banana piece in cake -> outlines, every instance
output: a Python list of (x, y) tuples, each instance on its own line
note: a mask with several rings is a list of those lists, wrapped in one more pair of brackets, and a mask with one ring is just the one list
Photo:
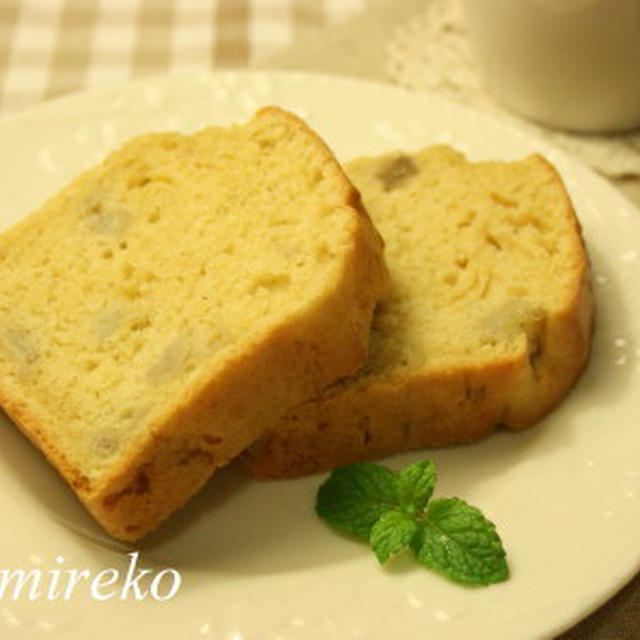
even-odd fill
[(360, 374), (326, 388), (318, 397), (289, 411), (244, 457), (244, 464), (256, 476), (297, 476), (360, 460), (375, 459), (401, 451), (475, 441), (500, 428), (516, 430), (532, 426), (562, 401), (585, 367), (590, 349), (593, 303), (587, 254), (570, 199), (556, 170), (538, 154), (515, 162), (470, 162), (450, 147), (435, 146), (412, 155), (398, 154), (356, 160), (347, 166), (347, 173), (363, 194), (364, 203), (386, 242), (386, 257), (391, 279), (390, 294), (374, 316), (370, 355)]
[(212, 474), (261, 435), (263, 427), (334, 380), (354, 372), (364, 360), (372, 311), (386, 284), (381, 240), (360, 204), (359, 196), (324, 143), (298, 118), (277, 108), (264, 108), (247, 125), (205, 129), (192, 135), (161, 133), (138, 136), (54, 195), (37, 211), (0, 237), (0, 404), (23, 432), (42, 450), (104, 529), (116, 538), (135, 541), (188, 500)]

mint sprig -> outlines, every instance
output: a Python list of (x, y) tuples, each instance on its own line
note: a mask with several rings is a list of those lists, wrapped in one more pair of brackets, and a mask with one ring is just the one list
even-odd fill
[(435, 464), (425, 459), (396, 472), (377, 464), (368, 462), (336, 468), (317, 491), (316, 513), (337, 530), (369, 542), (380, 564), (384, 564), (397, 554), (408, 549), (421, 564), (459, 583), (471, 585), (484, 585), (506, 580), (509, 574), (505, 552), (495, 527), (478, 509), (457, 498), (437, 499), (431, 500), (437, 479)]
[(333, 471), (328, 481), (321, 486), (318, 491), (316, 510), (319, 516), (329, 522), (336, 528), (343, 532), (364, 540), (368, 540), (373, 526), (383, 514), (394, 508), (397, 503), (397, 494), (392, 471), (379, 465), (365, 462), (337, 468)]

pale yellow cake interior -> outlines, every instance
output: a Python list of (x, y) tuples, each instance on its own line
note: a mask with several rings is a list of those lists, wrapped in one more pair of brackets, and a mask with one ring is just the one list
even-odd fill
[(208, 130), (194, 135), (152, 134), (135, 139), (97, 168), (87, 172), (25, 222), (0, 239), (0, 368), (6, 389), (29, 387), (30, 414), (47, 422), (46, 440), (55, 438), (57, 448), (90, 479), (117, 459), (119, 452), (174, 401), (177, 394), (226, 363), (277, 324), (319, 296), (335, 282), (340, 256), (348, 250), (349, 229), (343, 196), (334, 196), (336, 181), (324, 173), (335, 169), (301, 133), (294, 135), (276, 120), (273, 125)]
[(561, 289), (574, 283), (568, 272), (574, 267), (573, 235), (567, 232), (570, 221), (564, 214), (565, 202), (558, 198), (558, 187), (549, 173), (549, 183), (542, 183), (535, 161), (504, 163), (468, 163), (453, 148), (432, 146), (414, 155), (392, 154), (383, 158), (357, 160), (346, 166), (348, 175), (364, 195), (364, 203), (385, 240), (385, 255), (390, 266), (391, 292), (374, 317), (370, 355), (363, 373), (373, 374), (463, 366), (466, 358), (471, 366), (480, 359), (524, 348), (535, 349), (535, 336), (555, 302), (564, 306), (570, 291)]

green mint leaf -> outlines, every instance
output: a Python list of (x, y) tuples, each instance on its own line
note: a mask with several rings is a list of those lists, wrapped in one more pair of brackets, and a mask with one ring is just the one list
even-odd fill
[(393, 472), (380, 465), (366, 462), (340, 467), (334, 470), (329, 477), (320, 487), (317, 494), (316, 513), (336, 529), (364, 540), (368, 540), (373, 526), (384, 513), (399, 507)]
[(404, 469), (396, 473), (396, 483), (398, 498), (403, 507), (408, 508), (411, 513), (421, 512), (427, 504), (433, 493), (437, 477), (435, 465), (430, 460), (425, 460), (410, 465)]
[(433, 500), (429, 505), (419, 531), (412, 539), (411, 546), (413, 553), (421, 563), (457, 582), (469, 584), (488, 584), (502, 581), (508, 578), (508, 569), (502, 544), (493, 524), (485, 518), (478, 509), (457, 498)]
[(402, 511), (394, 510), (385, 512), (371, 528), (370, 540), (370, 544), (380, 564), (385, 564), (389, 558), (395, 555), (408, 547), (413, 537), (418, 530), (418, 525), (414, 517)]
[(431, 500), (436, 480), (435, 466), (429, 460), (413, 464), (397, 473), (374, 463), (359, 463), (335, 469), (317, 491), (316, 513), (338, 530), (369, 542), (379, 562), (383, 564), (395, 555), (408, 547), (419, 562), (456, 582), (471, 585), (489, 584), (506, 580), (509, 574), (505, 551), (493, 524), (476, 508), (457, 498)]

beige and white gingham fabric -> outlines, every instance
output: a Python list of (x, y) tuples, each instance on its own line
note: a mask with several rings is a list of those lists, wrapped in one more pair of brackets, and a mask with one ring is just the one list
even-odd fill
[(0, 115), (17, 111), (34, 103), (70, 92), (122, 82), (137, 77), (192, 70), (248, 67), (305, 35), (365, 10), (366, 0), (0, 0)]

